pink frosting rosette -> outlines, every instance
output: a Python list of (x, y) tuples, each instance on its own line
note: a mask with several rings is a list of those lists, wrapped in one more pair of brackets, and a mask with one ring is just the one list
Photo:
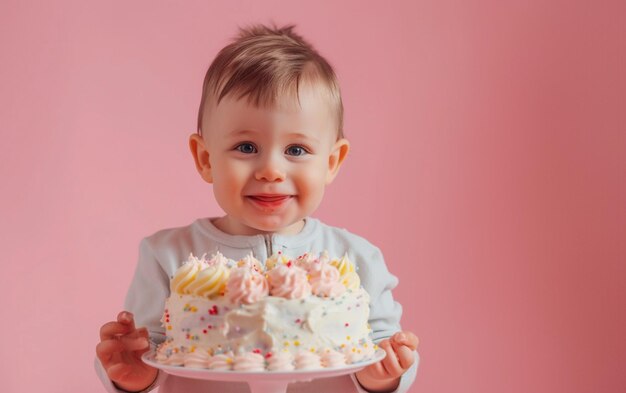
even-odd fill
[(289, 351), (280, 351), (273, 354), (267, 359), (267, 369), (270, 371), (291, 371), (295, 369), (294, 360), (292, 355)]
[(199, 368), (201, 369), (208, 368), (208, 363), (210, 356), (207, 351), (199, 350), (185, 354), (184, 361), (184, 366), (191, 368)]
[(295, 265), (307, 271), (309, 271), (312, 265), (318, 263), (318, 258), (316, 258), (314, 254), (310, 253), (306, 253), (296, 258), (298, 259), (295, 260)]
[(270, 290), (270, 295), (289, 299), (301, 299), (311, 295), (311, 287), (308, 281), (307, 272), (303, 269), (290, 263), (286, 265), (279, 265), (267, 273)]
[(252, 254), (248, 254), (247, 256), (237, 262), (237, 266), (240, 267), (246, 267), (251, 270), (253, 270), (260, 273), (263, 270), (260, 261), (255, 258), (254, 258)]
[(327, 263), (319, 263), (319, 269), (311, 270), (310, 272), (310, 281), (313, 294), (322, 297), (333, 297), (341, 295), (345, 292), (346, 288), (340, 281), (340, 274), (337, 268)]
[(217, 354), (211, 357), (207, 362), (207, 368), (218, 371), (232, 370), (233, 366), (234, 358), (234, 354), (230, 353), (225, 353)]
[(346, 365), (346, 361), (345, 356), (343, 353), (333, 350), (325, 350), (321, 356), (321, 363), (323, 367), (328, 368), (333, 368), (340, 367)]
[(268, 295), (269, 292), (268, 283), (265, 277), (254, 270), (252, 270), (247, 267), (243, 267), (241, 268), (233, 269), (226, 286), (226, 296), (233, 304), (251, 304), (257, 302)]
[(251, 352), (247, 352), (236, 356), (234, 360), (234, 365), (233, 369), (237, 371), (264, 371), (265, 367), (265, 361), (264, 357), (260, 354)]
[(315, 353), (307, 351), (301, 351), (296, 354), (295, 359), (295, 365), (296, 369), (301, 370), (305, 370), (318, 369), (322, 368), (320, 356)]

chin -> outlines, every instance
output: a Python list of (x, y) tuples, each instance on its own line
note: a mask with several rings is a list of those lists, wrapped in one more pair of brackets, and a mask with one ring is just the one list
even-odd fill
[(269, 218), (271, 219), (260, 220), (256, 220), (248, 226), (260, 231), (267, 232), (278, 232), (287, 228), (302, 219), (298, 219), (292, 222), (281, 219), (275, 218), (277, 219)]

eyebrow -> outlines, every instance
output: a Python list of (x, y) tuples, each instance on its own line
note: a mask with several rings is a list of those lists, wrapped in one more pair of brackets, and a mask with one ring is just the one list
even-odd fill
[[(254, 135), (262, 133), (259, 131), (245, 129), (243, 130), (234, 130), (227, 134), (228, 137), (232, 137), (250, 135)], [(291, 132), (285, 135), (291, 137), (298, 137), (306, 139), (318, 143), (319, 139), (303, 133), (299, 132)]]

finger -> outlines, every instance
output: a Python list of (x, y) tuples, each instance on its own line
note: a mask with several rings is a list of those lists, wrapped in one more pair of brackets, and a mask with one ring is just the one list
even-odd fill
[(112, 339), (110, 340), (105, 340), (98, 343), (96, 347), (96, 353), (98, 358), (106, 370), (112, 363), (114, 356), (124, 350), (124, 344), (118, 340)]
[(407, 346), (401, 346), (396, 350), (396, 354), (400, 365), (402, 369), (406, 371), (413, 364), (415, 360), (415, 356), (413, 351)]
[(101, 342), (108, 339), (112, 339), (122, 335), (128, 334), (132, 332), (131, 328), (127, 325), (116, 322), (108, 322), (101, 327), (100, 332), (100, 336)]
[(112, 365), (106, 369), (107, 374), (111, 380), (116, 381), (121, 381), (127, 379), (131, 375), (133, 371), (133, 367), (131, 365), (123, 363), (119, 363)]
[(131, 313), (127, 311), (123, 311), (119, 313), (117, 317), (117, 321), (123, 324), (127, 325), (132, 329), (130, 330), (135, 330), (135, 326), (134, 315)]
[(401, 331), (403, 332), (398, 332), (392, 336), (392, 342), (400, 345), (404, 345), (408, 346), (412, 350), (416, 350), (419, 343), (418, 339), (413, 333), (406, 331)]
[(387, 355), (382, 361), (383, 365), (387, 371), (390, 377), (396, 378), (403, 374), (404, 370), (400, 366), (398, 360), (390, 342), (381, 343), (381, 347), (386, 351)]
[(96, 347), (96, 354), (103, 364), (111, 361), (111, 360), (115, 354), (125, 352), (141, 351), (149, 349), (149, 342), (147, 338), (143, 337), (130, 338), (128, 337), (123, 337), (119, 339), (115, 339), (105, 340), (99, 343)]
[(407, 345), (400, 344), (395, 340), (391, 340), (391, 344), (393, 349), (395, 353), (401, 368), (405, 371), (412, 365), (414, 358), (413, 350)]
[(414, 352), (417, 348), (419, 344), (419, 338), (414, 334), (410, 332), (404, 332), (406, 336), (408, 341), (406, 345)]

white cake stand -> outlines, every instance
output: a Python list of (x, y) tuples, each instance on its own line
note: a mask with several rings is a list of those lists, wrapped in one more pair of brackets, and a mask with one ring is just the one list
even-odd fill
[(331, 369), (303, 370), (299, 370), (284, 372), (271, 372), (267, 371), (261, 372), (219, 371), (204, 369), (197, 369), (178, 366), (172, 366), (159, 363), (155, 360), (155, 351), (146, 352), (141, 359), (147, 364), (169, 374), (187, 378), (218, 381), (247, 382), (250, 388), (251, 393), (285, 393), (289, 383), (310, 381), (314, 379), (325, 378), (350, 374), (358, 371), (369, 365), (377, 362), (383, 359), (386, 354), (384, 350), (378, 349), (373, 358), (365, 361)]

